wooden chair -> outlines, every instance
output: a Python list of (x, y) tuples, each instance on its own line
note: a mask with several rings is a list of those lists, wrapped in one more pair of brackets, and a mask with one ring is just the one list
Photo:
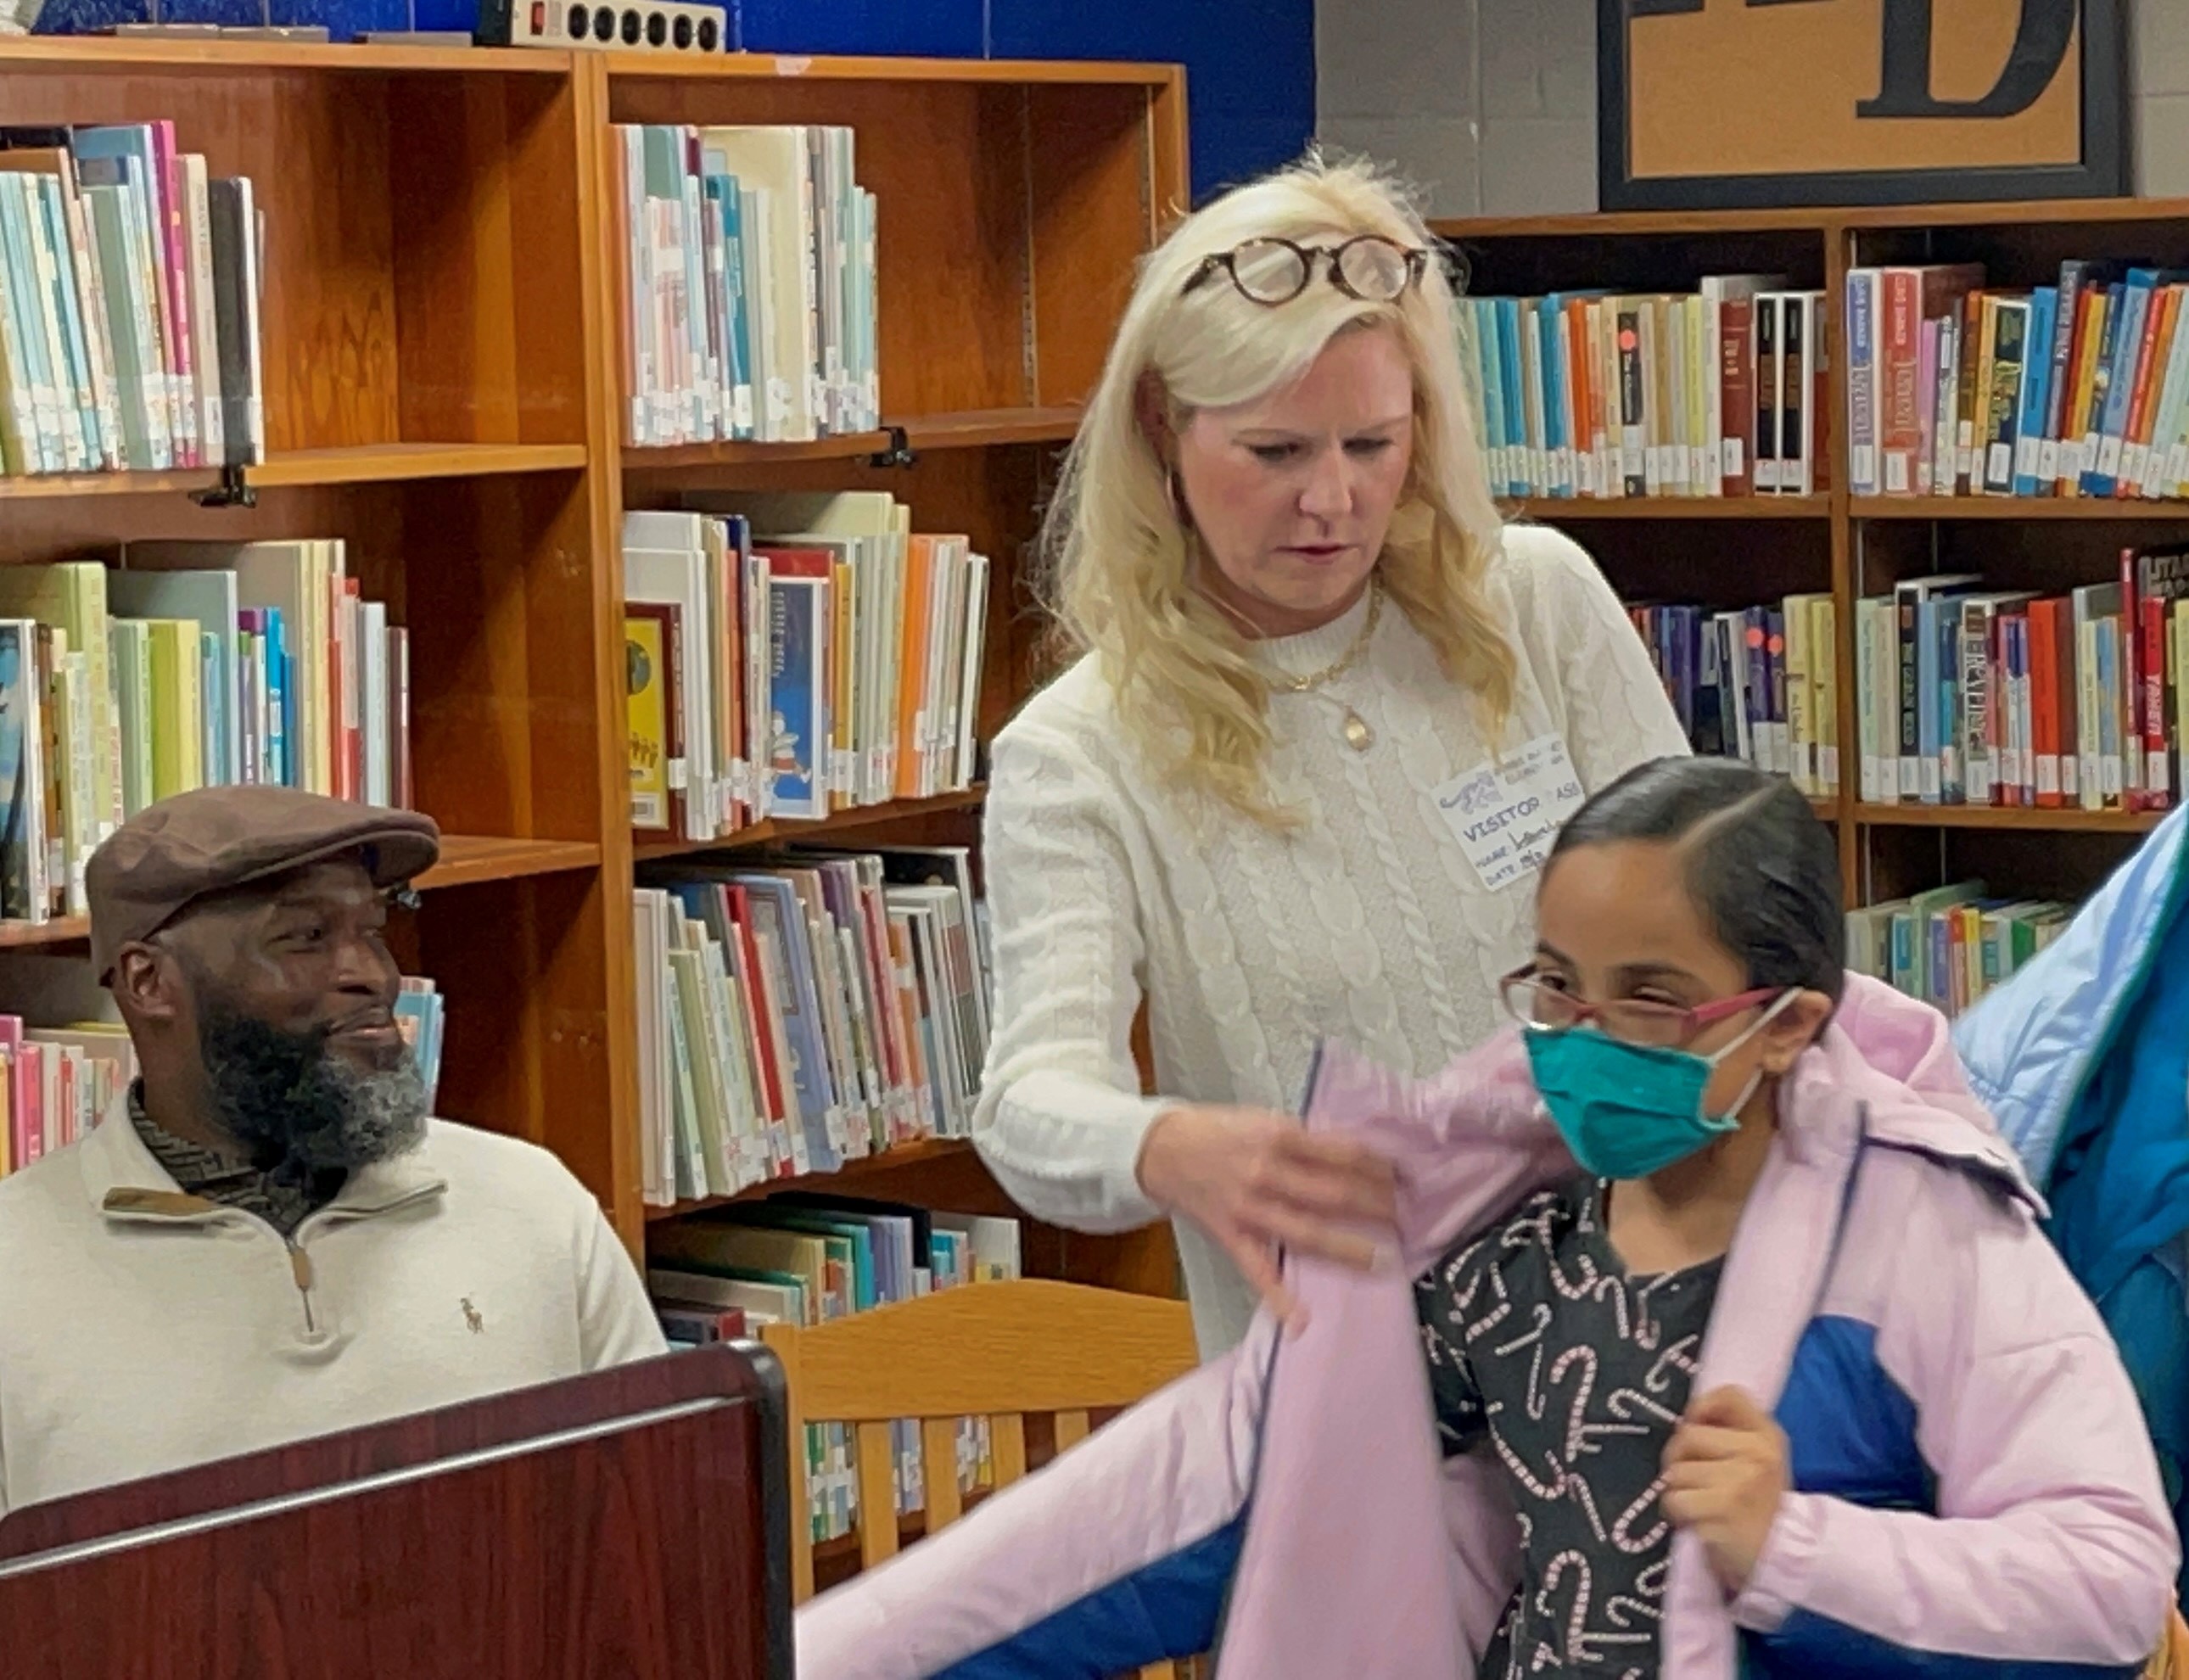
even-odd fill
[(2178, 1608), (2170, 1618), (2166, 1642), (2147, 1668), (2145, 1680), (2189, 1680), (2189, 1627)]
[[(1091, 1411), (1126, 1407), (1194, 1368), (1198, 1353), (1185, 1302), (1071, 1284), (1030, 1280), (970, 1285), (813, 1327), (767, 1325), (761, 1336), (783, 1363), (789, 1386), (793, 1513), (807, 1509), (803, 1425), (826, 1423), (855, 1425), (861, 1567), (874, 1567), (899, 1550), (891, 1422), (919, 1422), (929, 1534), (962, 1515), (957, 1466), (958, 1419), (976, 1416), (990, 1419), (996, 1485), (1000, 1487), (1027, 1474), (1026, 1416), (1051, 1414), (1060, 1454), (1089, 1434)], [(814, 1562), (808, 1526), (794, 1520), (793, 1597), (802, 1603), (814, 1592)], [(1184, 1680), (1185, 1668), (1165, 1662), (1143, 1671), (1142, 1680)]]

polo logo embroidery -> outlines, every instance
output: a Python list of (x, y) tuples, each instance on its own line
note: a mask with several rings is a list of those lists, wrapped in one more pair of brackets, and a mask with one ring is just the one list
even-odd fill
[(474, 1335), (484, 1334), (485, 1327), (483, 1317), (476, 1309), (469, 1297), (461, 1298), (461, 1305), (468, 1328)]

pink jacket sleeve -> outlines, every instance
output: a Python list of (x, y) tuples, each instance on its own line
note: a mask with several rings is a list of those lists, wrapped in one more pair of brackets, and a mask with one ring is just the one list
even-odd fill
[(1984, 1191), (1963, 1182), (1958, 1216), (1908, 1225), (1906, 1241), (1875, 1259), (1872, 1287), (1882, 1293), (1876, 1356), (1917, 1410), (1917, 1440), (1936, 1482), (1935, 1514), (1863, 1508), (1833, 1496), (1796, 1492), (1785, 1499), (1756, 1570), (1733, 1608), (1736, 1621), (1774, 1644), (1858, 1656), (1864, 1641), (1960, 1656), (2056, 1664), (2140, 1666), (2159, 1644), (2181, 1557), (2153, 1455), (2130, 1383), (2099, 1316), (2023, 1209), (1979, 1205)]
[(1128, 1672), (1167, 1656), (1196, 1655), (1209, 1648), (1236, 1562), (1274, 1332), (1264, 1317), (1241, 1347), (1151, 1396), (1031, 1477), (987, 1498), (964, 1519), (800, 1609), (795, 1622), (796, 1680), (925, 1680), (982, 1653), (996, 1657), (1001, 1672), (1098, 1676)]

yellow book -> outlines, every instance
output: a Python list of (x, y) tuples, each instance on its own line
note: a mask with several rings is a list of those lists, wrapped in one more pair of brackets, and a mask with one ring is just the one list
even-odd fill
[(1817, 791), (1813, 768), (1814, 697), (1812, 676), (1807, 597), (1790, 596), (1782, 601), (1786, 698), (1787, 734), (1790, 754), (1788, 774), (1798, 791), (1813, 796)]
[(0, 617), (30, 617), (66, 631), (70, 646), (88, 655), (90, 723), (94, 746), (92, 840), (95, 846), (124, 819), (119, 768), (122, 746), (110, 670), (106, 567), (97, 562), (69, 562), (53, 564), (0, 567)]
[(1816, 794), (1824, 798), (1835, 798), (1840, 795), (1839, 709), (1835, 603), (1830, 593), (1809, 597), (1809, 644), (1812, 649), (1811, 676), (1813, 695), (1812, 722), (1815, 744)]
[(1697, 295), (1686, 300), (1688, 326), (1684, 374), (1687, 383), (1687, 443), (1690, 457), (1689, 494), (1719, 495), (1718, 462), (1709, 456), (1711, 371), (1719, 350), (1710, 328), (1714, 314), (1708, 300)]
[(152, 678), (151, 715), (155, 800), (162, 799), (202, 786), (201, 631), (195, 620), (148, 619)]
[(665, 614), (659, 617), (631, 613), (627, 608), (625, 616), (628, 755), (631, 824), (635, 829), (661, 831), (670, 830), (670, 744), (667, 691), (670, 677)]

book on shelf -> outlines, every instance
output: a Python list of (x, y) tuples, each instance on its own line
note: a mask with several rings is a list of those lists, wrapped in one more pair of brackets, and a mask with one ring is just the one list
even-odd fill
[(1816, 799), (1836, 798), (1841, 791), (1835, 607), (1832, 596), (1822, 592), (1790, 596), (1775, 603), (1719, 612), (1693, 605), (1634, 603), (1627, 609), (1695, 752), (1735, 758), (1767, 772), (1788, 776), (1801, 791)]
[(2053, 283), (2029, 287), (1991, 287), (1980, 264), (1851, 269), (1844, 297), (1849, 354), (1850, 487), (1855, 495), (2010, 496), (2143, 500), (2189, 495), (2189, 334), (2180, 330), (2189, 271), (2073, 258), (2062, 262)]
[(1542, 297), (1470, 297), (1457, 300), (1460, 356), (1494, 495), (1601, 499), (1813, 494), (1830, 485), (1830, 319), (1823, 292), (1789, 288), (1783, 274), (1725, 274), (1703, 277), (1694, 294), (1623, 295), (1603, 291), (1565, 291)]
[(411, 802), (407, 633), (346, 574), (340, 540), (246, 543), (159, 542), (127, 544), (115, 568), (93, 560), (0, 568), (0, 915), (36, 921), (85, 912), (82, 872), (90, 854), (122, 822), (157, 800), (206, 785), (271, 782), (385, 806)]
[[(0, 1015), (0, 1177), (75, 1143), (95, 1125), (125, 1117), (127, 1094), (139, 1072), (132, 1041), (122, 1024), (88, 1020), (62, 1027), (27, 1027), (20, 1015)], [(444, 1000), (430, 980), (405, 976), (395, 1007), (397, 1023), (427, 1088), (429, 1112), (438, 1084)]]
[(883, 492), (693, 497), (704, 508), (627, 512), (624, 529), (632, 825), (636, 829), (693, 840), (712, 840), (766, 818), (821, 819), (842, 810), (970, 788), (977, 775), (977, 727), (989, 602), (990, 563), (962, 535), (913, 533), (908, 509)]
[(264, 459), (265, 437), (260, 332), (263, 226), (249, 178), (212, 178), (202, 156), (178, 151), (173, 123), (160, 122), (74, 127), (0, 127), (0, 475), (243, 467)]
[(2152, 812), (2169, 808), (2181, 795), (2184, 699), (2181, 677), (2189, 650), (2189, 546), (2123, 550), (2116, 580), (2078, 586), (2058, 597), (1994, 589), (1977, 574), (1938, 574), (1899, 580), (1892, 594), (1858, 600), (1854, 652), (1863, 800), (1875, 803)]
[(423, 1086), (428, 1113), (434, 1112), (437, 1102), (445, 1015), (445, 998), (430, 977), (403, 976), (393, 1010), (396, 1024)]
[(975, 857), (968, 848), (894, 846), (838, 853), (801, 850), (759, 863), (649, 869), (635, 895), (643, 1198), (654, 1206), (728, 1196), (773, 1179), (836, 1170), (848, 1162), (927, 1138), (966, 1136), (990, 1032), (990, 978)]
[[(1015, 1219), (936, 1213), (901, 1205), (812, 1195), (783, 1197), (656, 1226), (649, 1234), (648, 1285), (671, 1343), (692, 1346), (774, 1323), (813, 1326), (942, 1290), (1022, 1275), (1021, 1230)], [(814, 1423), (806, 1427), (810, 1537), (819, 1544), (851, 1533), (861, 1519), (851, 1426)], [(905, 1420), (891, 1425), (895, 1518), (920, 1512), (926, 1504), (919, 1424)], [(961, 1498), (995, 1485), (992, 1435), (986, 1419), (965, 1419), (958, 1423), (956, 1468)]]
[(27, 1167), (44, 1156), (71, 1145), (98, 1123), (125, 1112), (127, 1091), (138, 1072), (133, 1045), (120, 1024), (90, 1021), (59, 1028), (27, 1027), (21, 1016), (0, 1015), (0, 1176)]
[(743, 440), (789, 442), (873, 430), (880, 425), (874, 195), (856, 183), (853, 131), (827, 125), (617, 125), (614, 214), (625, 262), (626, 308), (619, 326), (627, 396), (626, 441), (637, 446)]
[(1953, 883), (1847, 913), (1848, 968), (1886, 982), (1953, 1016), (1964, 1011), (2012, 976), (2056, 939), (2073, 919), (2073, 906), (2043, 900), (2003, 900), (1988, 897), (1983, 881)]

